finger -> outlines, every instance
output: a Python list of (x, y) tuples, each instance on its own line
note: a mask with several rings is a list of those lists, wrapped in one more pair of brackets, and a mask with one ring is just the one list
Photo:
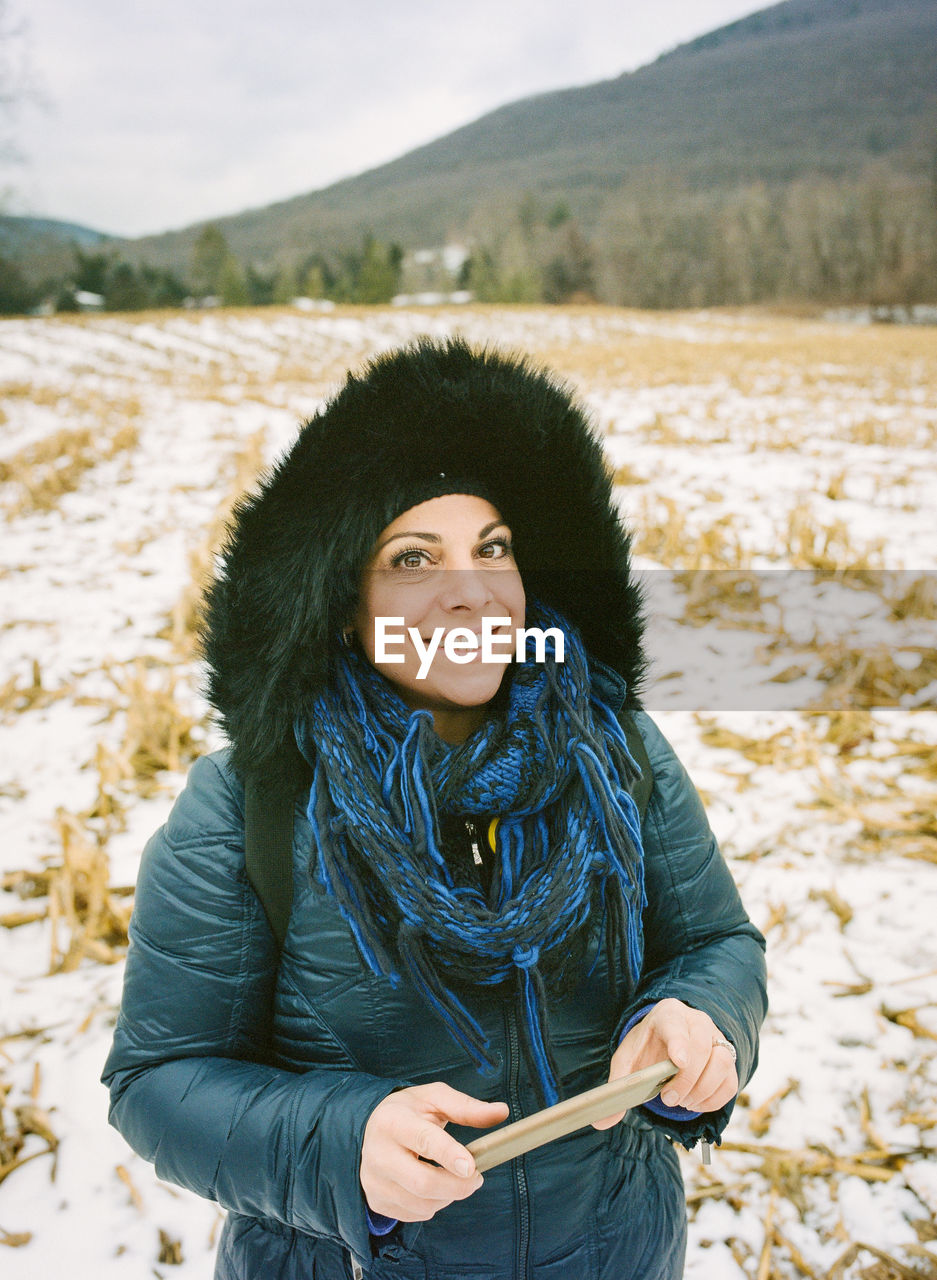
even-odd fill
[(693, 1102), (693, 1109), (703, 1113), (708, 1113), (718, 1111), (727, 1105), (738, 1094), (738, 1086), (726, 1080), (715, 1092), (698, 1102)]
[(429, 1202), (438, 1201), (446, 1203), (467, 1198), (481, 1187), (483, 1180), (481, 1174), (475, 1171), (469, 1176), (456, 1175), (438, 1165), (411, 1157), (410, 1162), (401, 1176), (395, 1172), (400, 1187), (408, 1194)]
[(415, 1196), (402, 1187), (394, 1185), (380, 1202), (381, 1206), (377, 1211), (385, 1216), (405, 1222), (417, 1222), (428, 1221), (441, 1209), (446, 1207), (452, 1201), (425, 1199)]
[(701, 1078), (708, 1065), (713, 1051), (712, 1038), (712, 1027), (708, 1018), (704, 1017), (687, 1021), (686, 1061), (684, 1066), (662, 1090), (661, 1099), (668, 1106), (683, 1106), (689, 1109), (698, 1109), (691, 1106), (688, 1099), (696, 1093)]
[(442, 1197), (444, 1198), (419, 1196), (406, 1187), (394, 1186), (383, 1201), (385, 1207), (378, 1210), (387, 1216), (409, 1222), (429, 1220), (437, 1213), (459, 1199), (465, 1199), (479, 1189), (483, 1180), (479, 1174), (477, 1185), (471, 1184), (462, 1188), (462, 1194)]
[[(609, 1083), (622, 1079), (637, 1070), (661, 1061), (667, 1055), (665, 1042), (652, 1018), (648, 1016), (631, 1028), (613, 1055), (610, 1065)], [(626, 1112), (618, 1112), (591, 1123), (596, 1130), (604, 1130), (612, 1127), (623, 1119)], [(666, 1021), (674, 1024), (677, 1020), (672, 1018)], [(673, 1052), (680, 1052), (678, 1045)]]
[(470, 1127), (490, 1127), (503, 1121), (510, 1112), (505, 1102), (486, 1102), (454, 1089), (440, 1081), (426, 1087), (426, 1099), (444, 1122), (451, 1122)]
[(728, 1103), (738, 1092), (738, 1077), (733, 1063), (722, 1061), (724, 1054), (715, 1049), (709, 1063), (689, 1097), (686, 1105), (697, 1111), (706, 1112), (717, 1110)]
[(623, 1039), (613, 1055), (610, 1064), (609, 1081), (620, 1079), (641, 1068), (660, 1061), (663, 1057), (667, 1056), (664, 1043), (653, 1026), (645, 1019), (633, 1027)]
[(691, 1063), (694, 1029), (688, 1019), (686, 1007), (678, 1002), (664, 1001), (653, 1012), (654, 1029), (666, 1055), (678, 1069), (683, 1070)]
[(361, 1179), (367, 1203), (372, 1212), (403, 1221), (425, 1221), (442, 1206), (443, 1201), (419, 1196), (409, 1187), (408, 1170), (419, 1163), (412, 1155), (395, 1146), (380, 1160), (380, 1172)]
[[(621, 1055), (619, 1049), (613, 1057), (609, 1077), (609, 1083), (626, 1077), (632, 1069), (627, 1056)], [(604, 1130), (612, 1127), (620, 1122), (624, 1117), (627, 1111), (619, 1111), (591, 1123), (596, 1130)], [(658, 1048), (656, 1055), (644, 1053), (637, 1055), (637, 1065), (650, 1066), (652, 1061), (659, 1062), (663, 1051)], [(647, 1058), (647, 1061), (642, 1062), (642, 1058)]]
[[(395, 1118), (388, 1134), (399, 1156), (419, 1157), (421, 1161), (430, 1162), (462, 1180), (474, 1178), (476, 1174), (475, 1159), (465, 1146), (443, 1128), (444, 1118), (436, 1108), (428, 1115), (420, 1111), (401, 1111)], [(503, 1119), (503, 1112), (495, 1108), (498, 1119)], [(404, 1174), (402, 1180), (406, 1181), (408, 1174), (404, 1160)], [(457, 1194), (451, 1187), (448, 1194)]]
[(667, 999), (660, 1002), (639, 1022), (626, 1035), (613, 1058), (613, 1065), (618, 1057), (625, 1074), (629, 1071), (659, 1061), (664, 1057), (669, 1057), (679, 1069), (689, 1061), (691, 1028), (688, 1016), (690, 1009), (676, 1000)]
[(733, 1062), (726, 1061), (724, 1052), (708, 1044), (701, 1049), (692, 1048), (690, 1065), (669, 1082), (661, 1094), (662, 1101), (668, 1106), (678, 1105), (690, 1110), (700, 1111), (708, 1109), (700, 1104), (708, 1099), (728, 1081), (735, 1081), (735, 1087), (730, 1097), (737, 1091), (737, 1079)]
[(693, 1087), (682, 1095), (681, 1105), (691, 1110), (698, 1111), (704, 1111), (702, 1103), (725, 1084), (726, 1076), (724, 1064), (710, 1061), (699, 1076)]
[(370, 1180), (365, 1188), (369, 1203), (388, 1216), (401, 1216), (394, 1211), (403, 1207), (410, 1216), (407, 1220), (423, 1220), (442, 1206), (474, 1194), (483, 1184), (482, 1176), (477, 1171), (466, 1177), (456, 1175), (441, 1167), (418, 1157), (413, 1153), (395, 1145), (381, 1160), (380, 1173), (376, 1179)]
[(424, 1161), (432, 1161), (442, 1169), (461, 1179), (471, 1178), (476, 1172), (474, 1158), (466, 1148), (437, 1124), (427, 1119), (416, 1119), (401, 1125), (396, 1135), (401, 1145)]
[(601, 1131), (612, 1127), (623, 1119), (626, 1112), (622, 1112), (592, 1123), (594, 1128)]
[(377, 1212), (406, 1221), (424, 1221), (455, 1200), (467, 1198), (483, 1185), (483, 1178), (476, 1172), (472, 1177), (459, 1177), (395, 1145), (382, 1160), (380, 1173), (376, 1178), (368, 1179), (365, 1189), (367, 1201)]

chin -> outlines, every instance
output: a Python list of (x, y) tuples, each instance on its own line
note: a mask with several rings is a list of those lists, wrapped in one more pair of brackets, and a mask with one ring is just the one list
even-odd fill
[(430, 693), (426, 700), (428, 705), (454, 709), (465, 709), (482, 708), (488, 705), (497, 695), (500, 688), (500, 684), (468, 689), (461, 688), (457, 689), (453, 688), (440, 689)]
[(483, 708), (497, 696), (503, 683), (506, 667), (496, 673), (484, 668), (476, 672), (467, 673), (464, 669), (450, 678), (414, 682), (406, 691), (404, 698), (411, 706), (454, 710)]

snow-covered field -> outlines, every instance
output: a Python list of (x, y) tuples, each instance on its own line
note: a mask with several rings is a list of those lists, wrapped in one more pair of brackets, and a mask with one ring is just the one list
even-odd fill
[(167, 813), (192, 757), (219, 742), (206, 718), (192, 646), (192, 605), (230, 498), (283, 447), (350, 365), (421, 333), (454, 333), (528, 352), (574, 382), (593, 409), (648, 578), (655, 667), (648, 703), (696, 779), (753, 918), (768, 935), (772, 1001), (759, 1068), (709, 1169), (684, 1159), (692, 1221), (687, 1276), (711, 1280), (937, 1276), (937, 590), (937, 329), (858, 326), (733, 313), (649, 314), (584, 309), (381, 310), (318, 313), (275, 310), (0, 322), (0, 743), (0, 1272), (5, 1277), (208, 1277), (221, 1211), (159, 1181), (106, 1124), (106, 1094), (98, 1082), (120, 993), (122, 942), (141, 845)]

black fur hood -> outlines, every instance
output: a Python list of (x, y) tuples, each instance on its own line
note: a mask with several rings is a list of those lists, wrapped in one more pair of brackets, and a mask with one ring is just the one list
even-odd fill
[(460, 340), (424, 342), (380, 357), (358, 374), (351, 374), (338, 394), (301, 430), (292, 448), (236, 507), (216, 576), (206, 596), (203, 646), (208, 668), (208, 695), (232, 744), (234, 765), (242, 775), (279, 773), (299, 758), (292, 746), (292, 723), (328, 675), (330, 660), (343, 626), (354, 612), (358, 580), (376, 539), (386, 525), (432, 490), (439, 492), (439, 473), (473, 484), (491, 500), (511, 527), (515, 554), (527, 594), (555, 607), (580, 629), (589, 652), (615, 669), (628, 682), (628, 705), (637, 705), (643, 668), (641, 596), (629, 573), (629, 537), (620, 522), (603, 453), (583, 409), (565, 387), (521, 358), (471, 348)]

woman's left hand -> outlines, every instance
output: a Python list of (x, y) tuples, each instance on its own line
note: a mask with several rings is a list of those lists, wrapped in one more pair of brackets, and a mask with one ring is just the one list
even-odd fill
[[(663, 999), (627, 1033), (611, 1060), (609, 1080), (616, 1080), (642, 1068), (668, 1058), (679, 1068), (678, 1074), (663, 1087), (660, 1100), (667, 1106), (680, 1106), (695, 1112), (714, 1112), (728, 1103), (738, 1092), (739, 1084), (732, 1052), (717, 1041), (724, 1040), (723, 1034), (707, 1014), (674, 999)], [(623, 1118), (623, 1112), (594, 1123), (596, 1129), (608, 1129)]]

